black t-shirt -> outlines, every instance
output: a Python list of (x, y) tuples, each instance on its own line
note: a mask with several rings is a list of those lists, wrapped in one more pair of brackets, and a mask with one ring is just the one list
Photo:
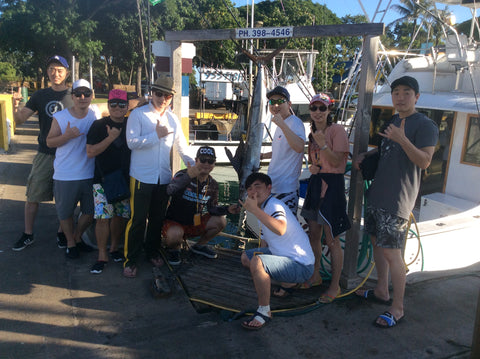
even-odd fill
[(63, 91), (55, 91), (51, 88), (47, 88), (45, 89), (39, 90), (32, 94), (25, 106), (33, 111), (38, 113), (40, 132), (38, 136), (38, 142), (39, 144), (38, 151), (47, 154), (55, 154), (55, 148), (49, 148), (46, 144), (46, 139), (50, 130), (52, 119), (55, 113), (67, 108), (73, 106), (73, 102), (71, 98), (71, 89), (67, 89)]
[(98, 155), (95, 159), (94, 183), (101, 183), (103, 175), (110, 173), (118, 169), (122, 169), (127, 180), (129, 175), (130, 155), (130, 150), (127, 145), (126, 138), (126, 123), (127, 119), (122, 123), (115, 122), (109, 117), (105, 117), (94, 122), (93, 123), (87, 135), (87, 144), (92, 145), (99, 143), (108, 137), (107, 126), (114, 127), (121, 129), (120, 135), (107, 147), (105, 151)]

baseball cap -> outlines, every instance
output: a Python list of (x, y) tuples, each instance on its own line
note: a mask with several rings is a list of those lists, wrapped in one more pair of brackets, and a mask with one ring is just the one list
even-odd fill
[(333, 102), (329, 96), (323, 93), (319, 93), (319, 94), (314, 95), (310, 101), (310, 105), (316, 102), (320, 102), (327, 106), (327, 107), (334, 103)]
[(198, 149), (196, 157), (198, 158), (201, 156), (209, 156), (215, 158), (216, 158), (215, 151), (213, 147), (207, 146), (203, 146)]
[(407, 86), (408, 87), (414, 90), (415, 94), (419, 94), (419, 85), (416, 79), (410, 76), (404, 76), (394, 80), (391, 84), (391, 93), (397, 87), (401, 85)]
[(87, 80), (83, 79), (79, 79), (73, 83), (72, 90), (74, 90), (81, 87), (85, 87), (91, 90), (91, 86), (89, 82)]
[(67, 69), (69, 69), (69, 66), (67, 61), (64, 57), (57, 55), (51, 57), (47, 60), (46, 67), (48, 67), (51, 63), (55, 62), (60, 64)]
[(108, 101), (112, 100), (116, 100), (127, 101), (127, 92), (123, 90), (119, 89), (114, 89), (109, 92)]
[(290, 101), (290, 94), (284, 87), (278, 86), (274, 88), (274, 89), (267, 93), (267, 98), (269, 99), (274, 95), (279, 95), (283, 97), (288, 101)]

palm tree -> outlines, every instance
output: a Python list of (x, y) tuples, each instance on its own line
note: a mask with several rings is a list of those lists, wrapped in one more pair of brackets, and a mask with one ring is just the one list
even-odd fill
[(412, 21), (414, 25), (411, 32), (410, 36), (413, 40), (418, 29), (417, 26), (417, 22), (420, 18), (421, 23), (431, 17), (430, 12), (434, 11), (434, 4), (432, 0), (399, 0), (403, 5), (392, 5), (391, 8), (399, 13), (402, 16), (387, 25), (390, 26), (401, 23), (406, 22)]

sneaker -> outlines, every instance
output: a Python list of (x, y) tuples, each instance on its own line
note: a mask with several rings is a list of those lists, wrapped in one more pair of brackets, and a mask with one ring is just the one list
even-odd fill
[(12, 250), (16, 251), (20, 251), (22, 250), (33, 243), (35, 242), (33, 234), (27, 235), (29, 234), (22, 233), (21, 237), (19, 238), (12, 248)]
[(58, 248), (63, 249), (67, 248), (67, 240), (65, 234), (62, 232), (57, 232), (57, 244)]
[(123, 276), (129, 278), (135, 278), (137, 274), (137, 269), (135, 265), (131, 265), (124, 268), (123, 272)]
[(76, 246), (79, 251), (87, 252), (91, 252), (94, 251), (94, 248), (88, 245), (84, 242), (81, 240), (80, 242), (76, 243)]
[(191, 247), (192, 252), (212, 259), (217, 258), (217, 253), (211, 248), (207, 245), (202, 245), (196, 244)]
[(77, 247), (75, 246), (73, 247), (67, 247), (66, 252), (66, 257), (71, 259), (75, 259), (79, 258), (79, 251)]
[(97, 261), (92, 267), (90, 271), (90, 273), (94, 274), (98, 274), (102, 273), (102, 272), (107, 264), (107, 262), (105, 261)]
[(181, 263), (180, 251), (178, 250), (168, 250), (167, 253), (167, 259), (169, 264), (172, 265), (180, 265)]
[(110, 256), (114, 262), (123, 262), (125, 259), (123, 255), (120, 251), (116, 250), (118, 251), (110, 252)]

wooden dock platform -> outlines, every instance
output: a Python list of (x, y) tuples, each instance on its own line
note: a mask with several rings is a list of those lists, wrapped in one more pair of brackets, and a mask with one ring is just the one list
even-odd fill
[[(258, 306), (257, 297), (249, 270), (241, 265), (240, 258), (241, 251), (217, 248), (218, 257), (214, 259), (209, 259), (188, 251), (182, 253), (183, 263), (178, 268), (172, 267), (172, 272), (180, 283), (197, 310), (203, 307), (205, 310), (205, 305), (238, 312), (255, 310)], [(291, 309), (299, 309), (314, 305), (320, 294), (327, 288), (323, 285), (307, 289), (299, 289), (287, 297), (279, 298), (271, 296), (271, 311), (279, 311)], [(273, 290), (276, 285), (271, 285)]]

